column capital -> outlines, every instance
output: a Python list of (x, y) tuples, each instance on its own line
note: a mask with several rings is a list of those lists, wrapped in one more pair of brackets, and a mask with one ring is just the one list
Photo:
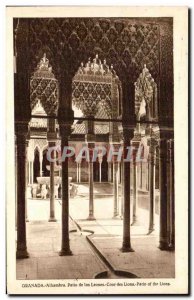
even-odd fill
[(173, 139), (174, 137), (174, 130), (173, 128), (165, 127), (160, 127), (159, 126), (158, 131), (154, 132), (160, 139)]
[(17, 122), (19, 121), (15, 122), (15, 129), (16, 137), (20, 136), (24, 136), (25, 138), (26, 140), (28, 136), (29, 138), (29, 123), (27, 122), (21, 122), (23, 121), (19, 122)]
[(66, 125), (67, 124), (72, 125), (73, 123), (74, 116), (74, 112), (71, 108), (59, 107), (58, 112), (58, 121), (59, 125), (64, 125), (62, 124)]
[(155, 148), (159, 145), (159, 141), (152, 137), (147, 140), (147, 144), (150, 148), (151, 150), (154, 149), (155, 151)]
[(86, 121), (86, 131), (85, 140), (88, 144), (90, 143), (92, 143), (90, 144), (95, 143), (95, 138), (94, 119), (93, 121), (94, 117), (91, 117), (91, 120)]
[(169, 139), (167, 142), (169, 146), (170, 149), (173, 149), (174, 145), (174, 139), (172, 138), (173, 139)]
[(61, 123), (59, 127), (60, 131), (60, 135), (62, 139), (68, 139), (72, 132), (71, 124), (69, 123), (63, 123), (62, 125)]
[(134, 136), (131, 142), (132, 146), (136, 149), (134, 150), (138, 150), (139, 146), (141, 142), (141, 133), (139, 133), (135, 132), (134, 135)]
[(57, 137), (57, 133), (55, 132), (47, 132), (47, 139), (48, 143), (55, 143), (56, 145)]
[(56, 124), (56, 120), (52, 118), (53, 119), (48, 119), (47, 135), (47, 138), (48, 142), (56, 141), (57, 139)]
[[(51, 147), (55, 147), (56, 146), (56, 142), (52, 140), (48, 141), (48, 146)], [(42, 155), (41, 152), (40, 155)]]
[(133, 139), (134, 135), (134, 127), (125, 125), (123, 125), (123, 132), (122, 130), (123, 136), (123, 140), (127, 142), (127, 141), (129, 142)]

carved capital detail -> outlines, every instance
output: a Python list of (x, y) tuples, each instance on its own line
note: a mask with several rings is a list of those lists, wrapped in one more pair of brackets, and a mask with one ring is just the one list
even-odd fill
[(66, 126), (71, 125), (73, 124), (74, 112), (72, 109), (63, 107), (59, 107), (58, 112), (58, 121), (59, 125), (63, 125)]
[(61, 140), (65, 140), (68, 141), (68, 139), (72, 132), (71, 124), (65, 123), (67, 124), (62, 124), (59, 126), (60, 130), (59, 130), (61, 138), (63, 139)]

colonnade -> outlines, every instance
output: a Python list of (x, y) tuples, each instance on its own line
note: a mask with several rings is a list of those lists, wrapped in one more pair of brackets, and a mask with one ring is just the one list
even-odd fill
[[(159, 147), (159, 155), (160, 167), (159, 171), (160, 185), (160, 223), (159, 246), (161, 250), (174, 250), (174, 238), (175, 234), (174, 223), (174, 151), (173, 138), (167, 138), (164, 134), (159, 137), (158, 143), (152, 138), (148, 141), (149, 149), (149, 196), (150, 202), (148, 230), (150, 234), (154, 230), (155, 200), (155, 173), (156, 147)], [(114, 158), (113, 163), (113, 186), (114, 194), (113, 217), (118, 216), (120, 209), (123, 220), (123, 241), (121, 250), (125, 252), (133, 251), (131, 243), (130, 225), (136, 222), (138, 217), (138, 210), (137, 165), (135, 159), (132, 161), (123, 161), (120, 165)], [(27, 123), (20, 123), (16, 125), (16, 133), (17, 159), (16, 163), (17, 167), (17, 258), (28, 257), (26, 242), (26, 194), (27, 170), (26, 166), (27, 162), (27, 152), (29, 128)], [(69, 239), (69, 190), (68, 167), (68, 160), (62, 161), (62, 168), (61, 172), (62, 178), (62, 245), (60, 255), (67, 255), (71, 254)], [(95, 215), (93, 185), (93, 163), (90, 155), (89, 170), (89, 219), (94, 221)], [(50, 187), (51, 191), (50, 204), (50, 221), (55, 221), (54, 202), (54, 163), (50, 162), (50, 169), (51, 173), (50, 180)], [(61, 147), (68, 146), (69, 137), (71, 133), (71, 124), (60, 125)], [(134, 131), (130, 128), (123, 126), (123, 145), (124, 151), (133, 143)], [(119, 194), (118, 190), (119, 182), (119, 168), (121, 168), (122, 196), (119, 208)], [(87, 139), (88, 147), (92, 150), (95, 144), (92, 136), (88, 134)], [(131, 196), (131, 185), (130, 183), (131, 163), (133, 172), (133, 193)], [(133, 201), (133, 218), (132, 221), (130, 212), (132, 201)], [(49, 146), (55, 146), (54, 140), (49, 139)]]

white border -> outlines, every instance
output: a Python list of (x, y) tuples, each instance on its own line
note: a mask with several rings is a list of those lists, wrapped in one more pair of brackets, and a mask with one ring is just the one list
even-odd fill
[[(188, 82), (187, 73), (188, 68), (187, 63), (188, 40), (187, 39), (187, 21), (185, 22), (188, 9), (179, 7), (163, 7), (157, 8), (149, 7), (117, 7), (116, 9), (112, 7), (105, 7), (99, 12), (99, 7), (95, 7), (95, 10), (85, 7), (60, 7), (60, 9), (52, 7), (48, 8), (49, 12), (45, 12), (43, 7), (36, 8), (13, 8), (11, 13), (16, 17), (26, 16), (27, 17), (32, 15), (32, 11), (35, 9), (37, 16), (50, 17), (58, 15), (62, 17), (69, 16), (93, 16), (112, 16), (151, 17), (174, 16), (174, 52), (175, 96), (175, 170), (175, 178), (176, 184), (175, 188), (176, 202), (176, 269), (176, 278), (174, 282), (175, 293), (183, 291), (183, 283), (187, 277), (188, 270), (184, 266), (187, 259), (188, 250), (186, 246), (187, 242), (188, 234), (186, 225), (188, 212), (187, 202), (188, 192), (188, 182), (187, 161), (188, 157), (187, 140), (187, 123), (188, 117), (187, 113), (188, 109), (187, 104), (187, 86)], [(13, 171), (14, 161), (13, 116), (13, 82), (12, 78), (13, 62), (9, 59), (7, 59), (7, 142), (10, 150), (7, 154), (7, 168), (8, 172), (7, 181), (9, 187), (14, 185)], [(15, 265), (13, 259), (15, 260), (15, 254), (12, 249), (16, 246), (13, 245), (15, 233), (13, 215), (15, 216), (14, 205), (14, 193), (8, 188), (7, 200), (8, 210), (7, 220), (9, 225), (8, 230), (9, 241), (8, 246), (8, 270), (9, 286), (7, 290), (18, 293), (18, 285), (19, 281), (15, 282), (15, 275), (13, 271)], [(7, 58), (12, 57), (12, 39), (7, 39), (8, 46), (7, 51)], [(152, 286), (152, 293), (171, 293), (168, 288), (154, 290)], [(7, 37), (11, 37), (11, 27), (7, 27)], [(10, 17), (7, 17), (7, 22), (11, 22)], [(137, 294), (140, 290), (134, 291)], [(51, 288), (48, 293), (52, 293)], [(30, 289), (29, 293), (34, 290)]]

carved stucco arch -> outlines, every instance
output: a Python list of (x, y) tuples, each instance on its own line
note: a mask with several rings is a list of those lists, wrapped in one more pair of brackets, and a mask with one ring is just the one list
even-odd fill
[[(28, 51), (28, 71), (31, 74), (45, 51), (50, 61), (61, 88), (62, 86), (61, 97), (65, 91), (61, 84), (66, 85), (66, 88), (71, 89), (70, 85), (68, 85), (68, 81), (71, 81), (82, 61), (86, 62), (89, 57), (94, 57), (97, 52), (102, 60), (105, 56), (109, 65), (113, 63), (114, 68), (122, 83), (125, 108), (126, 113), (134, 114), (133, 82), (135, 81), (143, 66), (146, 63), (157, 81), (159, 77), (159, 39), (160, 31), (157, 22), (149, 22), (149, 20), (139, 21), (137, 19), (123, 18), (42, 18), (37, 18), (35, 19), (27, 19), (20, 22), (19, 26), (24, 26), (24, 30), (27, 35), (27, 44), (26, 51)], [(19, 54), (25, 58), (25, 51)], [(130, 108), (128, 101), (132, 104)]]
[(57, 114), (58, 104), (58, 82), (55, 77), (52, 71), (52, 67), (50, 66), (48, 58), (46, 57), (46, 53), (44, 53), (43, 57), (42, 57), (31, 77), (30, 82), (30, 100), (31, 110), (33, 111), (39, 101), (46, 114), (50, 116), (55, 115)]
[(91, 116), (95, 117), (101, 110), (102, 118), (117, 118), (119, 115), (119, 110), (118, 106), (119, 102), (119, 95), (118, 88), (121, 84), (119, 79), (112, 65), (109, 67), (106, 62), (105, 58), (102, 63), (97, 54), (93, 60), (89, 59), (85, 66), (82, 62), (77, 72), (73, 78), (72, 87), (72, 101), (75, 106), (83, 112), (83, 116)]
[(158, 104), (157, 89), (157, 85), (148, 69), (147, 68), (145, 64), (143, 70), (140, 74), (137, 80), (134, 84), (135, 88), (135, 112), (137, 120), (140, 120), (142, 116), (143, 117), (145, 116), (148, 121), (157, 120), (158, 116)]
[[(37, 64), (40, 60), (44, 52), (46, 52), (54, 71), (55, 75), (59, 82), (66, 82), (71, 81), (82, 61), (86, 62), (88, 57), (93, 57), (97, 52), (100, 58), (106, 57), (108, 64), (113, 63), (114, 68), (122, 83), (122, 87), (126, 86), (126, 92), (123, 87), (123, 104), (127, 103), (123, 110), (128, 114), (132, 115), (136, 112), (129, 110), (129, 104), (134, 104), (134, 88), (133, 84), (136, 80), (142, 69), (144, 64), (146, 64), (159, 88), (159, 100), (162, 99), (162, 106), (159, 102), (159, 118), (162, 122), (169, 118), (172, 120), (173, 108), (173, 66), (172, 53), (173, 49), (172, 32), (173, 25), (172, 18), (146, 18), (142, 19), (132, 18), (37, 18), (27, 19), (22, 18), (18, 20), (16, 19), (14, 23), (16, 51), (17, 55), (17, 86), (18, 86), (16, 98), (18, 104), (16, 107), (16, 118), (28, 118), (30, 105), (28, 93), (28, 89), (29, 85), (28, 81)], [(21, 105), (25, 100), (27, 102), (25, 107)], [(171, 102), (171, 106), (166, 104)]]

